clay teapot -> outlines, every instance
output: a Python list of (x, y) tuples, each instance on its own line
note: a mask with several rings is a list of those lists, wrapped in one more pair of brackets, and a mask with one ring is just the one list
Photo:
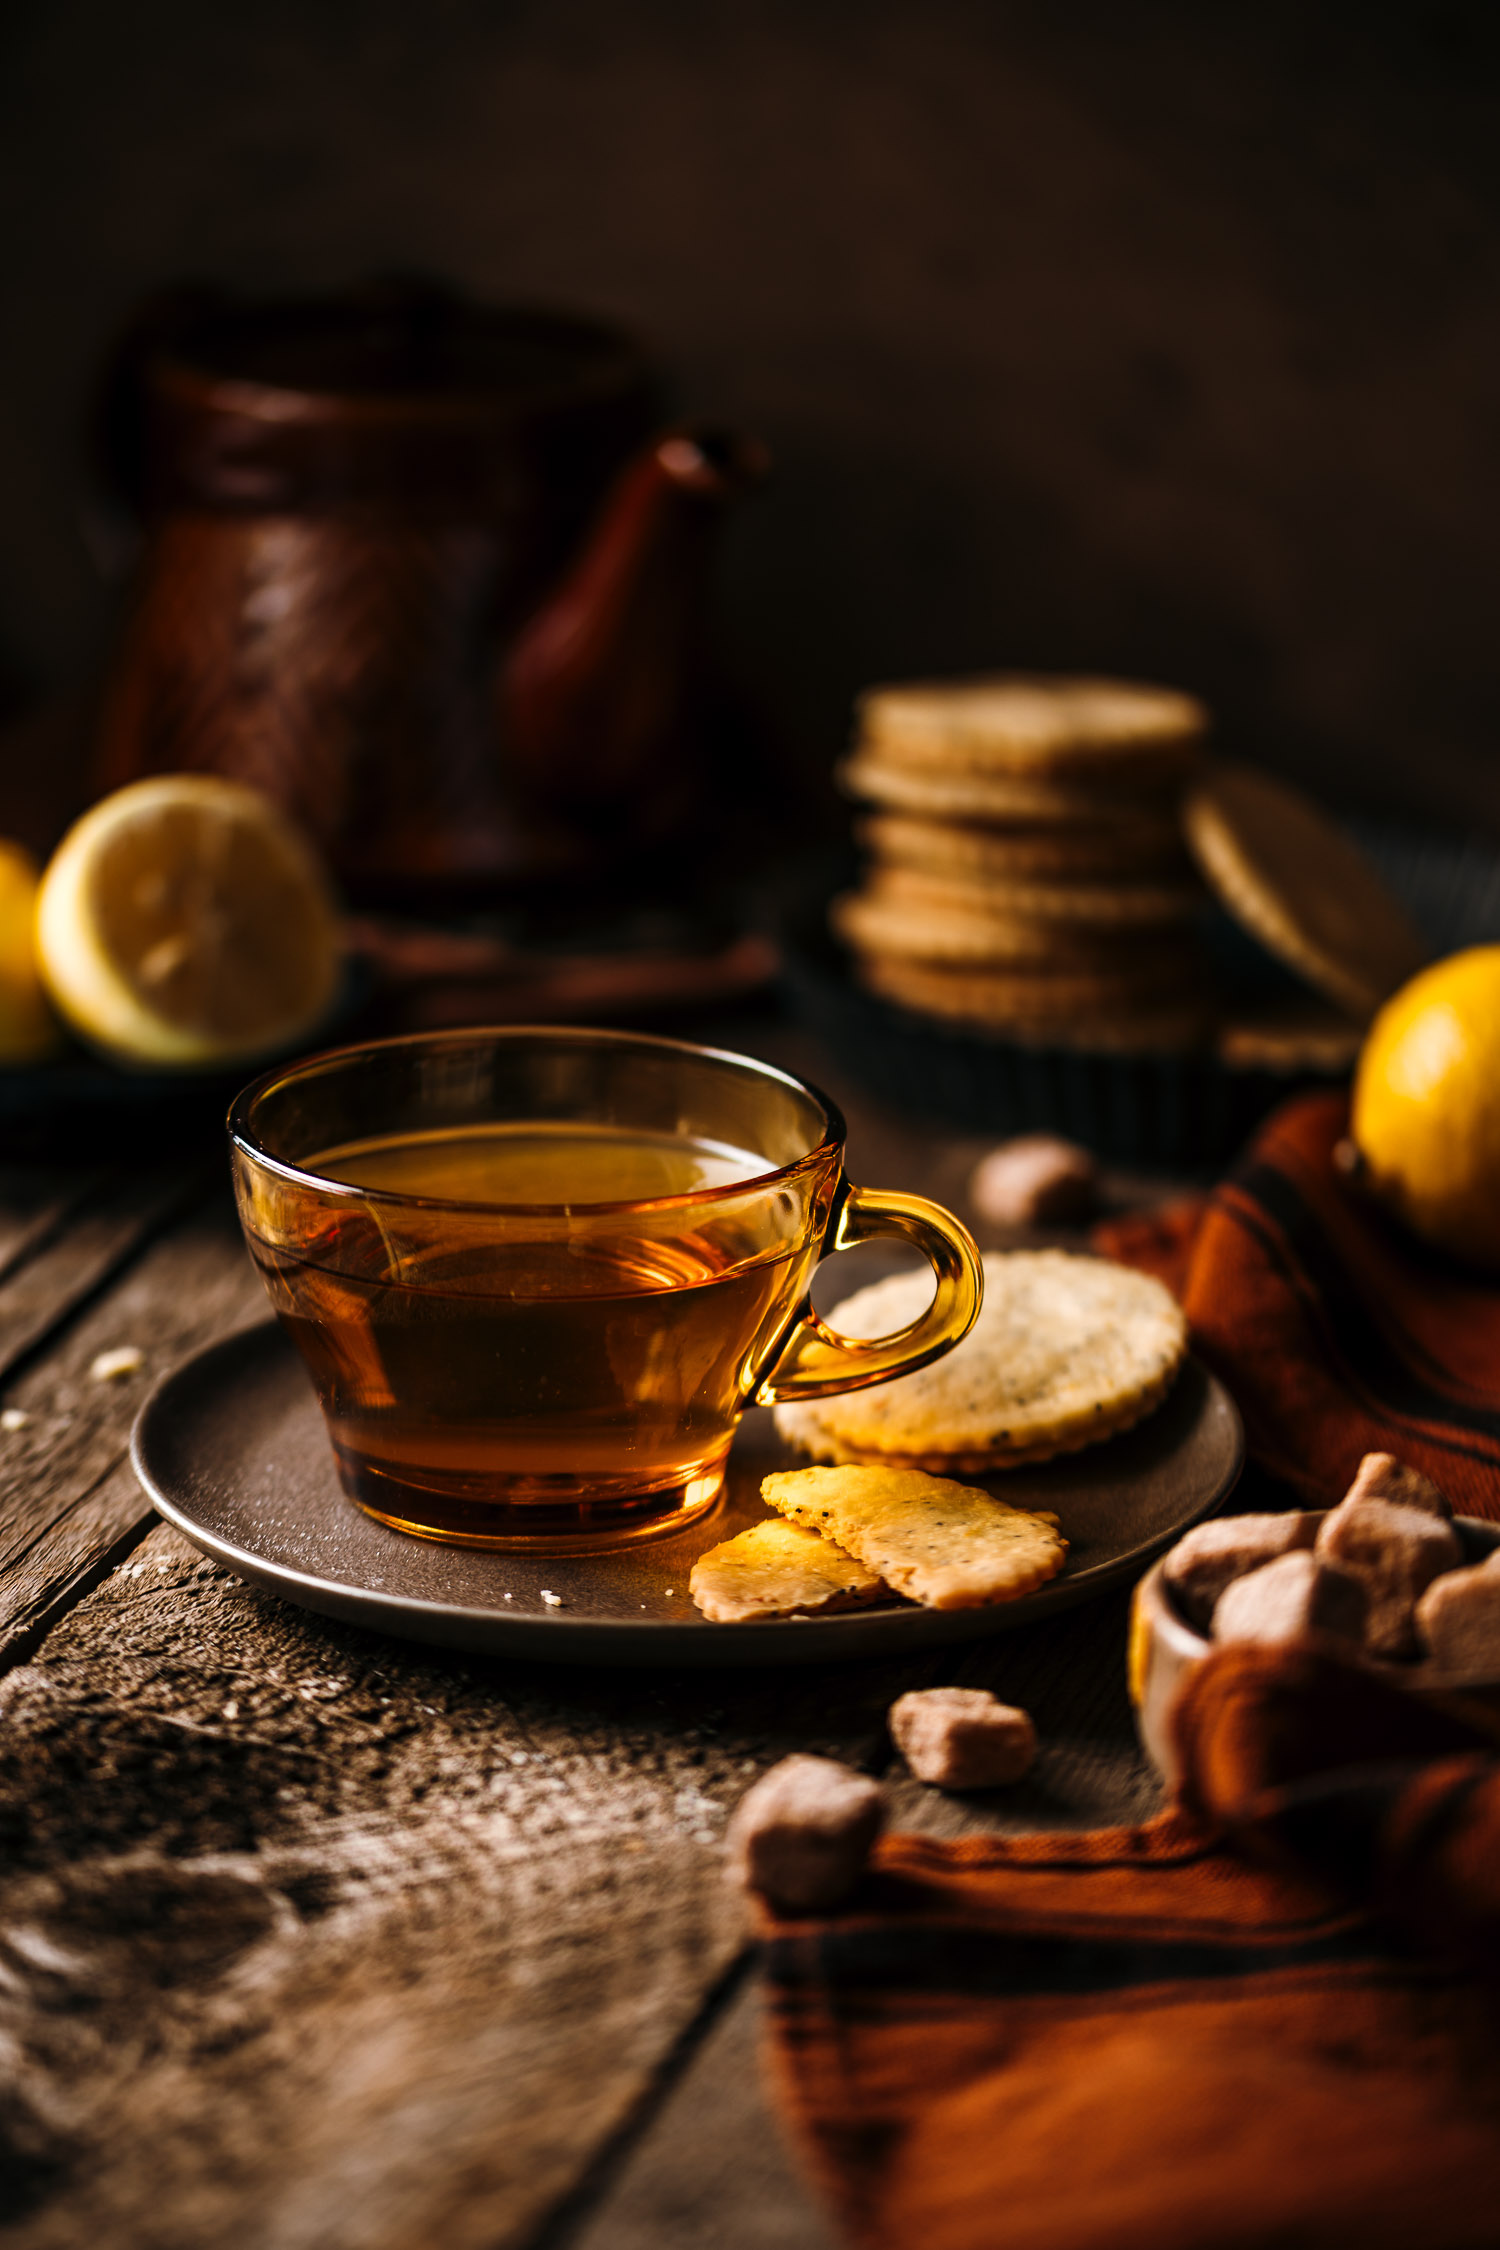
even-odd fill
[(655, 379), (633, 340), (600, 322), (543, 311), (481, 309), (432, 286), (402, 283), (335, 300), (239, 304), (203, 292), (174, 296), (143, 317), (114, 364), (103, 427), (112, 482), (143, 527), (135, 589), (101, 696), (91, 780), (100, 791), (156, 770), (213, 770), (262, 786), (307, 825), (355, 901), (391, 905), (469, 904), (612, 870), (634, 856), (689, 844), (704, 791), (702, 625), (709, 548), (724, 505), (765, 473), (755, 441), (688, 428), (659, 433)]

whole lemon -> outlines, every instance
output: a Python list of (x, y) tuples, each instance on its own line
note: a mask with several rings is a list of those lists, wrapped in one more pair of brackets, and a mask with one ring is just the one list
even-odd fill
[(1470, 1262), (1500, 1267), (1500, 944), (1462, 951), (1423, 970), (1392, 997), (1375, 1017), (1360, 1056), (1355, 1080), (1351, 1129), (1369, 1187), (1420, 1236)]
[(42, 988), (34, 937), (35, 904), (40, 880), (36, 863), (22, 845), (0, 838), (0, 1065), (31, 1063), (48, 1054), (58, 1044), (58, 1026)]

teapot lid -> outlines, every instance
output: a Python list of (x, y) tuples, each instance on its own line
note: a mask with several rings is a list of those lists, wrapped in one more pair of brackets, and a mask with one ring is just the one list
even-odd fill
[(620, 457), (652, 426), (656, 385), (641, 347), (627, 332), (603, 321), (544, 307), (477, 305), (436, 284), (402, 280), (319, 298), (240, 300), (207, 291), (183, 291), (147, 310), (117, 359), (116, 377), (127, 393), (107, 406), (114, 480), (147, 512), (185, 505), (281, 512), (347, 503), (392, 502), (442, 514), (487, 515), (514, 504), (516, 482), (539, 470), (541, 454), (566, 481), (572, 448), (587, 482), (595, 481), (597, 456)]

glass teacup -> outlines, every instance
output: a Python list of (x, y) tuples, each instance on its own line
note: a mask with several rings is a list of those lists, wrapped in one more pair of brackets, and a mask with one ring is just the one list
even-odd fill
[[(952, 1348), (976, 1318), (982, 1285), (975, 1245), (955, 1218), (923, 1198), (858, 1189), (843, 1177), (844, 1120), (813, 1087), (756, 1060), (662, 1039), (575, 1028), (446, 1031), (348, 1048), (269, 1072), (237, 1097), (228, 1118), (240, 1214), (252, 1256), (317, 1388), (345, 1491), (380, 1521), (429, 1538), (540, 1551), (597, 1548), (680, 1527), (716, 1503), (734, 1430), (747, 1405), (824, 1396), (909, 1372)], [(906, 1329), (872, 1342), (839, 1337), (810, 1308), (807, 1289), (820, 1257), (881, 1235), (901, 1238), (929, 1258), (937, 1281), (932, 1306)]]

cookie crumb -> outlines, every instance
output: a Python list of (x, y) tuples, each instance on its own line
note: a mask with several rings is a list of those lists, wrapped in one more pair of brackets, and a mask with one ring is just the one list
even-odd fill
[(560, 1608), (563, 1604), (563, 1598), (549, 1590), (543, 1589), (540, 1593), (540, 1599), (542, 1603), (550, 1608)]
[(33, 1418), (28, 1411), (12, 1407), (0, 1411), (0, 1429), (11, 1433), (20, 1431), (28, 1426)]
[(119, 1380), (138, 1371), (144, 1363), (144, 1353), (139, 1347), (127, 1345), (104, 1351), (95, 1356), (89, 1367), (90, 1380), (101, 1383)]

